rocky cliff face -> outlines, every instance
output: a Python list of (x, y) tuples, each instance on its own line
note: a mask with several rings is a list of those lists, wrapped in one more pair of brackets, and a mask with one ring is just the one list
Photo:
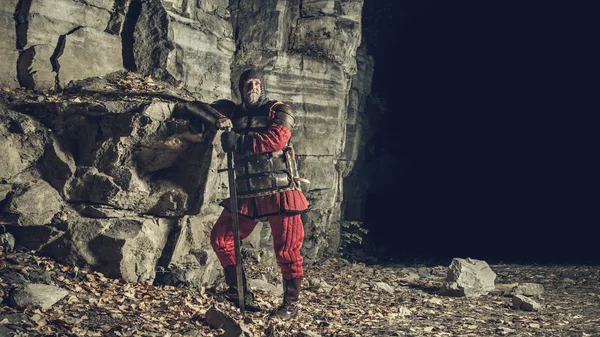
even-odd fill
[[(170, 118), (177, 98), (156, 94), (170, 91), (184, 97), (208, 102), (223, 98), (238, 101), (237, 78), (248, 66), (264, 69), (269, 97), (290, 103), (298, 119), (293, 138), (301, 174), (312, 182), (306, 193), (313, 207), (303, 217), (307, 234), (302, 253), (310, 260), (336, 251), (339, 244), (339, 220), (343, 212), (344, 182), (355, 167), (367, 128), (363, 117), (366, 98), (369, 94), (373, 61), (360, 46), (362, 0), (270, 0), (266, 1), (216, 0), (196, 1), (174, 0), (4, 0), (0, 13), (0, 54), (5, 61), (0, 66), (0, 84), (6, 104), (0, 107), (0, 222), (25, 246), (74, 263), (85, 263), (112, 276), (133, 280), (185, 281), (204, 285), (215, 280), (218, 264), (208, 242), (208, 233), (221, 210), (216, 203), (227, 195), (227, 178), (215, 171), (225, 166), (215, 133), (196, 123)], [(270, 264), (274, 263), (268, 240), (269, 226), (261, 226), (245, 244), (247, 254)], [(353, 188), (351, 207), (360, 206), (360, 189)]]

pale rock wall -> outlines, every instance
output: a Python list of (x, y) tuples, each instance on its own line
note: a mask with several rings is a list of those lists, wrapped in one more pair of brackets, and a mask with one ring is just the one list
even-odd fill
[(0, 60), (3, 60), (0, 63), (0, 87), (5, 87), (11, 89), (19, 87), (17, 76), (16, 66), (19, 55), (19, 53), (16, 48), (16, 35), (14, 15), (19, 0), (2, 0), (2, 6), (0, 6)]
[[(290, 104), (298, 120), (292, 138), (301, 175), (312, 182), (305, 192), (312, 208), (303, 215), (306, 234), (302, 255), (309, 261), (337, 251), (340, 238), (339, 222), (345, 209), (361, 204), (361, 189), (354, 187), (349, 195), (345, 183), (352, 179), (368, 129), (364, 113), (365, 99), (369, 95), (373, 61), (360, 46), (362, 0), (267, 0), (263, 1), (219, 0), (186, 1), (182, 0), (4, 0), (0, 15), (0, 53), (7, 61), (0, 64), (0, 84), (10, 89), (20, 86), (28, 89), (81, 88), (101, 91), (110, 86), (98, 78), (126, 68), (186, 90), (199, 100), (207, 102), (225, 98), (239, 102), (237, 84), (240, 73), (252, 66), (264, 70), (268, 96)], [(121, 97), (90, 97), (54, 103), (40, 100), (0, 108), (0, 146), (8, 151), (0, 152), (0, 224), (6, 225), (21, 244), (67, 262), (88, 265), (113, 277), (171, 283), (209, 284), (216, 280), (221, 269), (209, 242), (209, 232), (221, 211), (218, 202), (228, 194), (227, 176), (216, 171), (226, 166), (217, 135), (191, 123), (170, 120), (174, 103)], [(262, 224), (243, 245), (246, 256), (274, 266), (269, 227)], [(168, 137), (191, 135), (194, 140), (178, 141)], [(345, 195), (352, 196), (345, 205)]]
[[(2, 46), (11, 44), (17, 48), (1, 48), (2, 52), (8, 52), (8, 60), (14, 60), (14, 54), (18, 55), (16, 62), (7, 62), (1, 66), (2, 81), (12, 87), (20, 86), (29, 89), (40, 89), (63, 88), (69, 81), (95, 76), (100, 76), (123, 69), (122, 52), (122, 44), (119, 35), (124, 17), (124, 7), (128, 0), (101, 0), (84, 2), (69, 0), (3, 0), (6, 4), (0, 17), (1, 19), (12, 12), (15, 19), (5, 22), (11, 25), (2, 25), (7, 31), (2, 38)], [(8, 71), (13, 67), (17, 72)]]

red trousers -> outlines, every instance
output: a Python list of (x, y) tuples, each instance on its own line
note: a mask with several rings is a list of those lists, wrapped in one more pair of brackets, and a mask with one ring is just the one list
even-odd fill
[[(300, 253), (304, 237), (304, 230), (300, 214), (296, 213), (282, 213), (277, 215), (267, 216), (271, 229), (276, 260), (280, 268), (284, 278), (288, 280), (296, 277), (303, 276), (303, 259)], [(211, 232), (211, 244), (222, 266), (225, 267), (236, 264), (235, 254), (233, 230), (231, 214), (228, 210), (224, 209), (214, 226)], [(238, 216), (239, 222), (239, 229), (240, 239), (243, 240), (251, 234), (258, 222), (243, 216)]]

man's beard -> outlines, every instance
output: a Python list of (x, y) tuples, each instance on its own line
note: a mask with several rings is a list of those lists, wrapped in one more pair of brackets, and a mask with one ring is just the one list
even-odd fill
[(258, 92), (251, 92), (246, 95), (246, 103), (251, 106), (255, 106), (259, 103), (261, 96)]

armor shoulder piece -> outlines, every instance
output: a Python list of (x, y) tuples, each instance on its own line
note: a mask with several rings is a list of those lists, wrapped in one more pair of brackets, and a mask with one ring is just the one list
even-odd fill
[(223, 99), (215, 101), (211, 104), (213, 108), (223, 114), (229, 118), (231, 118), (231, 116), (234, 110), (237, 106), (234, 102), (229, 100)]
[(275, 102), (271, 108), (272, 114), (272, 122), (283, 126), (287, 128), (291, 131), (295, 125), (295, 118), (293, 114), (292, 110), (290, 106), (282, 102)]

